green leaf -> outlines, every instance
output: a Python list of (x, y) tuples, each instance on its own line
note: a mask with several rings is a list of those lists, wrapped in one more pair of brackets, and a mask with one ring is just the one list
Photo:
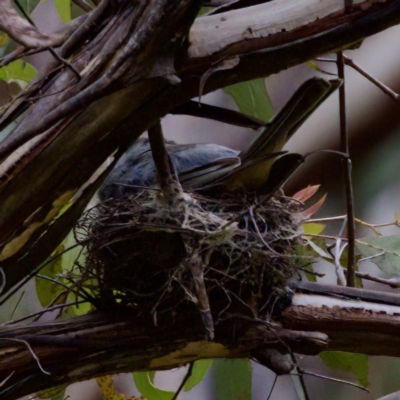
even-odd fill
[(64, 385), (60, 386), (54, 387), (53, 388), (46, 390), (40, 391), (37, 395), (39, 399), (64, 400), (65, 396), (65, 390), (67, 386), (68, 385)]
[(224, 90), (233, 97), (239, 108), (243, 113), (263, 120), (268, 121), (274, 116), (274, 110), (265, 86), (264, 79), (260, 78), (250, 81), (244, 82), (234, 85), (226, 87)]
[(199, 12), (197, 16), (198, 17), (200, 17), (212, 10), (215, 7), (202, 7)]
[[(20, 4), (27, 14), (31, 14), (31, 13), (36, 7), (39, 4), (40, 0), (23, 0), (25, 1), (21, 1)], [(21, 14), (18, 8), (17, 7), (17, 12), (19, 12)]]
[(8, 35), (5, 33), (1, 33), (0, 36), (0, 47), (4, 47), (7, 44), (8, 40)]
[(320, 354), (322, 359), (328, 367), (332, 368), (336, 368), (344, 370), (353, 372), (361, 385), (368, 388), (368, 355), (343, 352), (324, 352)]
[(199, 360), (194, 363), (191, 375), (190, 376), (184, 385), (184, 391), (188, 391), (199, 384), (202, 381), (209, 370), (212, 364), (212, 360), (210, 359), (207, 359), (203, 360)]
[(171, 400), (175, 394), (174, 392), (162, 390), (153, 385), (150, 378), (150, 373), (147, 371), (142, 371), (138, 372), (134, 372), (133, 377), (135, 384), (137, 388), (143, 397), (144, 396), (147, 400)]
[(389, 274), (400, 274), (400, 236), (379, 236), (375, 237), (365, 237), (356, 240), (356, 245), (363, 257), (374, 257), (369, 260), (374, 263), (383, 271)]
[(215, 380), (216, 398), (219, 400), (251, 400), (251, 392), (252, 394), (251, 386), (252, 382), (251, 375), (251, 367), (250, 360), (244, 359), (223, 359), (219, 360), (214, 360)]
[(71, 21), (71, 0), (54, 0), (55, 5), (60, 18), (63, 23), (67, 23), (67, 22)]
[(0, 79), (9, 82), (13, 80), (21, 80), (27, 82), (31, 81), (36, 75), (37, 71), (32, 65), (21, 60), (16, 60), (4, 67), (0, 68)]
[[(64, 288), (56, 283), (45, 279), (44, 278), (36, 277), (36, 290), (38, 298), (40, 302), (43, 307), (47, 307), (50, 303)], [(61, 273), (62, 267), (62, 256), (57, 257), (64, 249), (63, 244), (56, 249), (56, 250), (51, 257), (56, 257), (50, 262), (41, 270), (40, 275), (46, 277), (53, 278), (51, 279), (57, 280), (57, 274)]]
[(310, 223), (304, 223), (302, 226), (302, 227), (304, 234), (309, 235), (317, 235), (323, 232), (325, 226), (326, 225), (318, 223), (314, 223), (308, 222)]

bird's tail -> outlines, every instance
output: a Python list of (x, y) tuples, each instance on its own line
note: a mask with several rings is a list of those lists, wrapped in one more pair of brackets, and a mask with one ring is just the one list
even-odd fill
[(329, 81), (319, 78), (313, 78), (304, 83), (300, 87), (277, 115), (269, 122), (261, 133), (250, 145), (248, 149), (240, 153), (241, 165), (232, 171), (230, 175), (225, 177), (220, 180), (219, 184), (227, 188), (232, 191), (242, 188), (248, 190), (254, 190), (265, 184), (268, 179), (272, 166), (279, 157), (285, 153), (281, 150), (286, 143), (297, 130), (321, 103), (342, 84), (342, 80), (333, 80)]
[(277, 115), (269, 122), (259, 136), (250, 144), (249, 148), (241, 153), (240, 156), (243, 165), (267, 154), (281, 151), (285, 144), (306, 120), (319, 106), (324, 100), (342, 84), (342, 80), (332, 80), (328, 81), (320, 78), (313, 78), (303, 83)]

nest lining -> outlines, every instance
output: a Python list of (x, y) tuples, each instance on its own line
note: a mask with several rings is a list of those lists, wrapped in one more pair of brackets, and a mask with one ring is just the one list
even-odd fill
[[(299, 242), (299, 222), (291, 214), (299, 209), (299, 202), (283, 197), (270, 199), (266, 203), (262, 197), (247, 194), (242, 196), (235, 195), (217, 199), (186, 193), (173, 205), (167, 203), (159, 191), (146, 189), (139, 193), (105, 201), (87, 212), (76, 227), (76, 235), (79, 241), (85, 244), (87, 251), (87, 259), (80, 278), (103, 303), (124, 305), (134, 309), (139, 313), (150, 312), (155, 316), (160, 312), (177, 308), (188, 301), (197, 304), (209, 333), (212, 338), (212, 321), (226, 316), (231, 308), (240, 309), (244, 314), (254, 316), (261, 307), (268, 313), (266, 305), (272, 299), (287, 293), (286, 282), (292, 275), (298, 261), (293, 249)], [(93, 286), (93, 276), (96, 282)]]

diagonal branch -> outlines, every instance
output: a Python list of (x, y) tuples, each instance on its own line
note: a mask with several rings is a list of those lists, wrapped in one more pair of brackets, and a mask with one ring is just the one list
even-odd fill
[(71, 21), (60, 30), (52, 33), (48, 33), (41, 31), (19, 15), (14, 8), (10, 0), (0, 0), (0, 6), (1, 10), (0, 17), (0, 29), (9, 35), (13, 39), (27, 49), (43, 50), (52, 47), (57, 47), (63, 44), (77, 27), (82, 23), (86, 16), (81, 17)]

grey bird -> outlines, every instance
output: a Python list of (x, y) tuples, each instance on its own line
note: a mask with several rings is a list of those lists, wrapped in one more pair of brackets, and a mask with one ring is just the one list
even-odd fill
[[(173, 142), (166, 142), (166, 147), (183, 187), (196, 190), (203, 190), (212, 195), (219, 195), (226, 192), (245, 191), (258, 191), (264, 193), (270, 192), (280, 187), (304, 159), (298, 154), (289, 154), (281, 149), (302, 124), (325, 99), (342, 84), (342, 80), (332, 80), (328, 81), (320, 78), (312, 78), (302, 84), (278, 114), (269, 122), (265, 126), (257, 138), (251, 143), (247, 149), (241, 152), (223, 146), (212, 144), (177, 144)], [(112, 198), (118, 198), (126, 194), (135, 193), (142, 187), (148, 187), (157, 183), (156, 172), (148, 139), (138, 139), (120, 159), (99, 190), (99, 196), (102, 201)]]

